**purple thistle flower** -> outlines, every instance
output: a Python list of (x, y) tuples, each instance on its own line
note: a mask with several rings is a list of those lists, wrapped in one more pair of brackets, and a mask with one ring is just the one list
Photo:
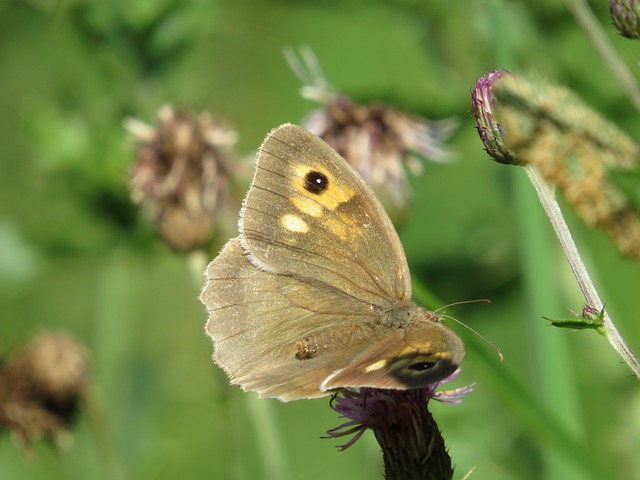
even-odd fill
[(500, 163), (514, 164), (515, 154), (507, 148), (503, 138), (504, 133), (500, 124), (496, 120), (494, 115), (493, 106), (495, 99), (492, 89), (495, 83), (505, 76), (512, 74), (505, 70), (491, 72), (479, 79), (476, 84), (475, 88), (471, 91), (472, 103), (472, 112), (476, 118), (477, 130), (485, 149), (490, 156)]
[(326, 438), (338, 438), (353, 435), (350, 440), (339, 448), (345, 450), (354, 444), (364, 433), (367, 429), (371, 429), (382, 448), (385, 466), (385, 476), (387, 480), (428, 478), (433, 479), (451, 478), (453, 470), (443, 439), (436, 423), (428, 409), (428, 403), (431, 399), (446, 403), (460, 403), (463, 396), (472, 390), (471, 385), (452, 390), (436, 391), (439, 386), (454, 379), (460, 371), (458, 370), (442, 381), (421, 388), (408, 390), (392, 390), (372, 388), (346, 389), (333, 396), (331, 403), (332, 408), (350, 421), (328, 431)]

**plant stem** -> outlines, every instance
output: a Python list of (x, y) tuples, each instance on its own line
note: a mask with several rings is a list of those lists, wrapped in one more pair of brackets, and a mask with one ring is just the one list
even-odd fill
[(544, 180), (537, 167), (529, 164), (524, 166), (525, 171), (537, 194), (558, 238), (578, 284), (585, 298), (587, 305), (603, 312), (603, 324), (607, 339), (636, 376), (640, 379), (640, 362), (618, 331), (610, 317), (603, 304), (584, 264), (554, 195), (552, 191)]
[(636, 110), (640, 110), (640, 88), (634, 75), (627, 66), (621, 59), (611, 42), (607, 37), (601, 25), (585, 0), (565, 0), (566, 5), (572, 12), (578, 22), (586, 32), (600, 56), (603, 62), (607, 65), (626, 91), (630, 99)]

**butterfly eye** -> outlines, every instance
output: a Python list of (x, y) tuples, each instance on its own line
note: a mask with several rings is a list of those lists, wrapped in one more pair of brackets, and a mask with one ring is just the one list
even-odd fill
[(326, 175), (318, 171), (312, 171), (314, 170), (308, 172), (305, 176), (304, 181), (304, 188), (311, 193), (318, 195), (322, 193), (328, 189), (329, 185), (329, 181)]
[(414, 371), (418, 371), (419, 372), (428, 370), (432, 368), (436, 365), (436, 362), (430, 362), (422, 361), (424, 362), (420, 362), (414, 363), (408, 366), (409, 369)]

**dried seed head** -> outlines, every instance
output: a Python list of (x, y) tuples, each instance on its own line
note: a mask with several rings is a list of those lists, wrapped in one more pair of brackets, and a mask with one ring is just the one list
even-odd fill
[(218, 214), (233, 203), (228, 191), (229, 178), (240, 165), (232, 148), (236, 141), (236, 133), (208, 114), (202, 114), (197, 118), (187, 113), (176, 113), (172, 107), (166, 105), (158, 112), (158, 124), (155, 128), (134, 119), (127, 119), (124, 125), (138, 143), (137, 160), (132, 169), (130, 180), (131, 197), (134, 202), (142, 205), (144, 214), (154, 222), (158, 231), (168, 245), (179, 250), (190, 250), (204, 246), (212, 237)]
[(37, 337), (16, 355), (13, 362), (14, 368), (18, 368), (34, 389), (50, 398), (62, 400), (78, 397), (85, 387), (87, 380), (87, 362), (85, 350), (70, 335), (58, 334), (45, 334)]
[(67, 430), (74, 421), (86, 392), (88, 382), (87, 361), (85, 349), (68, 335), (47, 333), (39, 336), (17, 351), (11, 363), (3, 366), (0, 370), (0, 431), (7, 428), (27, 449), (32, 441), (43, 438), (52, 440), (58, 444), (68, 436)]

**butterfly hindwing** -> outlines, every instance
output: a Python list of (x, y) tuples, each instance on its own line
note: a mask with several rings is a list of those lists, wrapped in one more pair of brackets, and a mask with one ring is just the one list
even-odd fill
[(200, 299), (207, 305), (210, 316), (206, 329), (216, 344), (214, 358), (230, 376), (233, 382), (262, 395), (287, 400), (294, 398), (308, 398), (326, 395), (320, 389), (321, 382), (344, 364), (343, 359), (355, 356), (371, 342), (377, 332), (371, 326), (376, 324), (378, 312), (330, 287), (307, 283), (298, 279), (264, 271), (251, 263), (238, 238), (230, 241), (207, 269), (207, 280)]

